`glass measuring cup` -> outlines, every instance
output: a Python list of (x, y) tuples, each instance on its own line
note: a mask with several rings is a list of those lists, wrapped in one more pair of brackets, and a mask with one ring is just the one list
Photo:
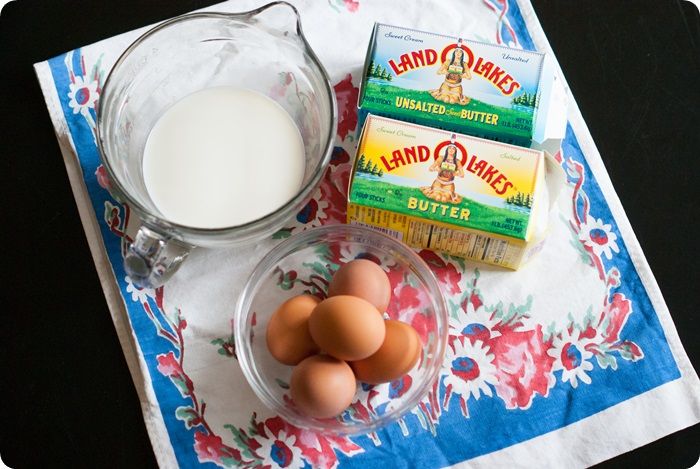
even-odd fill
[[(115, 64), (105, 82), (97, 108), (97, 141), (101, 159), (110, 180), (110, 192), (118, 200), (130, 206), (140, 219), (141, 225), (124, 258), (125, 271), (137, 285), (155, 288), (169, 279), (194, 247), (218, 247), (242, 245), (270, 235), (303, 207), (319, 184), (330, 160), (337, 123), (337, 111), (334, 93), (326, 72), (304, 37), (298, 10), (287, 2), (278, 1), (244, 13), (193, 13), (165, 21), (147, 32), (129, 46)], [(144, 182), (142, 163), (144, 147), (150, 131), (163, 112), (182, 98), (196, 91), (215, 86), (237, 86), (260, 92), (280, 104), (292, 118), (300, 130), (304, 146), (305, 168), (301, 187), (293, 197), (277, 210), (249, 223), (222, 228), (203, 228), (178, 224), (164, 217), (151, 200)]]

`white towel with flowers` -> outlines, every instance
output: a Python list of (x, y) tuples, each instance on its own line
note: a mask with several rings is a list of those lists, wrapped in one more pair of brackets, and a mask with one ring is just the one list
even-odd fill
[[(357, 116), (355, 107), (365, 51), (373, 23), (379, 21), (521, 48), (551, 51), (531, 6), (526, 0), (456, 0), (399, 2), (358, 0), (296, 0), (305, 31), (335, 85), (340, 114), (333, 161), (323, 183), (307, 206), (274, 237), (246, 250), (196, 250), (169, 284), (155, 291), (137, 289), (125, 275), (120, 257), (136, 226), (128, 208), (110, 197), (94, 141), (95, 107), (105, 76), (121, 52), (146, 29), (128, 32), (35, 65), (116, 328), (140, 396), (144, 417), (158, 462), (164, 467), (337, 467), (440, 467), (463, 463), (477, 467), (582, 467), (602, 461), (700, 421), (700, 383), (681, 345), (668, 310), (573, 98), (569, 96), (569, 126), (557, 160), (567, 174), (567, 183), (552, 221), (552, 233), (540, 255), (516, 274), (449, 259), (425, 250), (421, 254), (438, 276), (450, 306), (450, 343), (439, 380), (424, 401), (398, 422), (372, 434), (347, 438), (316, 434), (288, 424), (265, 408), (255, 397), (241, 374), (231, 333), (232, 307), (251, 268), (279, 239), (317, 225), (342, 222)], [(239, 0), (216, 5), (210, 10), (243, 11), (260, 5), (261, 1)], [(281, 74), (278, 93), (295, 93), (289, 78)], [(391, 390), (401, 394), (410, 383), (396, 382)], [(282, 278), (279, 286), (294, 288), (294, 278)], [(368, 405), (356, 415), (377, 410)], [(410, 296), (409, 288), (393, 293)]]

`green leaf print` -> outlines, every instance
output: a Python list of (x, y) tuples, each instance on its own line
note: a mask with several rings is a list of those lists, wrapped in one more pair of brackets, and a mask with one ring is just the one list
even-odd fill
[(224, 428), (228, 429), (232, 434), (237, 447), (240, 451), (242, 456), (243, 456), (254, 461), (254, 465), (258, 465), (260, 461), (259, 457), (252, 452), (248, 442), (250, 438), (245, 432), (245, 431), (238, 428), (231, 424), (225, 424)]
[(201, 424), (201, 418), (197, 412), (192, 407), (186, 406), (179, 406), (176, 410), (175, 414), (177, 419), (183, 421), (187, 429), (190, 429)]
[(332, 275), (327, 265), (325, 265), (317, 261), (312, 263), (303, 263), (302, 265), (310, 269), (317, 274), (329, 281), (332, 279)]
[(189, 395), (189, 390), (186, 381), (178, 377), (172, 376), (170, 378), (171, 380), (178, 389), (183, 397), (188, 397)]
[(285, 389), (289, 389), (289, 384), (278, 378), (275, 379), (275, 380), (278, 385), (282, 388)]
[(291, 235), (291, 228), (282, 228), (276, 232), (272, 235), (272, 239), (285, 239), (290, 237)]
[(612, 355), (604, 352), (604, 353), (595, 355), (599, 366), (603, 369), (607, 369), (609, 365), (613, 370), (617, 370), (617, 362), (616, 358)]

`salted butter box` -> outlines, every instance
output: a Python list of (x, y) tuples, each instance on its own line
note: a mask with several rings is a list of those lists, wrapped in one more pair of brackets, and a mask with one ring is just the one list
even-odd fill
[(368, 113), (527, 147), (550, 148), (555, 151), (565, 134), (566, 112), (564, 87), (556, 75), (554, 63), (548, 55), (395, 26), (376, 24), (369, 44), (358, 103), (361, 124)]
[(543, 151), (520, 147), (370, 115), (366, 119), (360, 138), (349, 186), (347, 218), (348, 223), (368, 226), (390, 235), (413, 247), (441, 251), (448, 254), (517, 270), (537, 250), (546, 235), (549, 203), (545, 181), (545, 164)]

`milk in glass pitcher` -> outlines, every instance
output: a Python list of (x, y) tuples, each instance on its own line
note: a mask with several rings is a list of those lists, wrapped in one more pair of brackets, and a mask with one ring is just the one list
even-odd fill
[(303, 35), (298, 11), (287, 2), (274, 2), (252, 11), (234, 14), (210, 12), (188, 14), (161, 23), (136, 40), (117, 61), (104, 84), (97, 111), (97, 139), (101, 158), (110, 180), (110, 193), (136, 213), (142, 224), (129, 247), (124, 260), (126, 272), (137, 285), (156, 288), (170, 278), (193, 248), (243, 245), (272, 234), (303, 207), (318, 186), (331, 158), (337, 118), (335, 97), (326, 72)]

